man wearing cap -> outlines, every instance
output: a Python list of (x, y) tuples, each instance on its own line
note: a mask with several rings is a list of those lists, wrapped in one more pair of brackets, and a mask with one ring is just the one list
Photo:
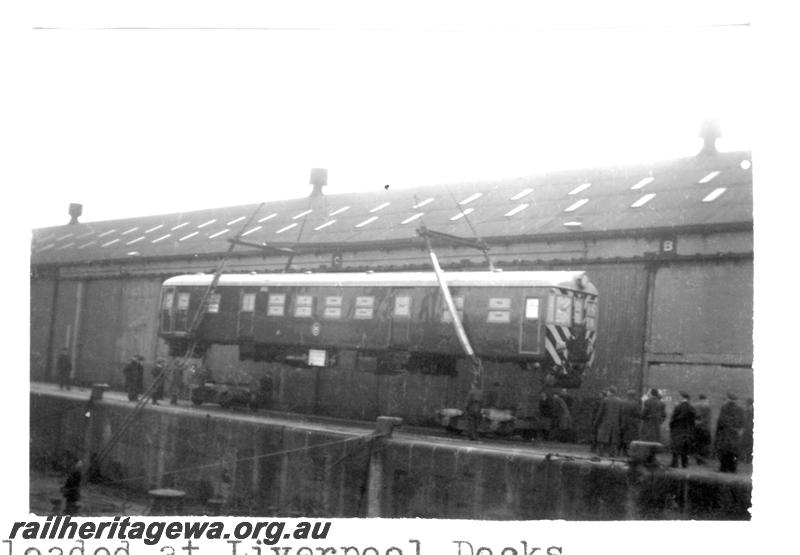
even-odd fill
[(679, 392), (681, 399), (678, 404), (674, 407), (670, 420), (670, 439), (672, 454), (672, 458), (671, 467), (677, 468), (679, 458), (683, 468), (687, 467), (695, 433), (695, 425), (696, 415), (694, 407), (690, 403), (690, 395), (684, 391)]
[(639, 399), (635, 390), (628, 390), (626, 398), (623, 402), (623, 407), (621, 427), (621, 442), (620, 447), (622, 454), (627, 456), (630, 443), (638, 439), (640, 434), (641, 414), (641, 404)]
[(64, 347), (59, 355), (57, 359), (57, 366), (59, 381), (59, 389), (64, 389), (71, 390), (70, 379), (70, 375), (72, 370), (72, 366), (68, 348)]
[(607, 389), (608, 395), (601, 402), (596, 419), (594, 423), (597, 430), (597, 438), (598, 454), (601, 456), (616, 456), (618, 447), (620, 443), (620, 432), (623, 403), (622, 399), (618, 397), (616, 387), (611, 386)]
[(661, 443), (661, 426), (666, 417), (666, 409), (658, 390), (654, 388), (650, 390), (650, 395), (644, 402), (642, 412), (642, 421), (641, 440), (648, 442), (654, 442)]
[(153, 389), (152, 394), (152, 404), (158, 404), (158, 401), (162, 399), (164, 395), (165, 377), (163, 375), (165, 371), (165, 361), (162, 359), (158, 359), (151, 370), (152, 377), (156, 385)]
[(696, 415), (695, 424), (695, 429), (694, 450), (697, 463), (699, 465), (705, 464), (705, 459), (709, 457), (711, 441), (711, 409), (706, 394), (700, 394), (698, 402), (694, 405)]
[(737, 395), (729, 393), (726, 401), (721, 407), (717, 422), (715, 445), (720, 464), (719, 471), (733, 473), (737, 472), (737, 461), (739, 453), (741, 437), (745, 418), (744, 410), (737, 403)]
[(138, 355), (134, 355), (126, 365), (123, 370), (126, 390), (130, 401), (137, 401), (139, 393), (141, 392), (141, 385), (143, 382), (143, 368), (140, 362), (141, 357)]

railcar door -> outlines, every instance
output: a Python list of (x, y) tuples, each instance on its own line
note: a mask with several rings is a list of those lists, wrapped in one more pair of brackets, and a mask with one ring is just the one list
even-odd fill
[(172, 287), (163, 289), (161, 308), (161, 333), (169, 333), (173, 331), (174, 323), (173, 308), (175, 297), (175, 289)]
[(413, 295), (414, 291), (408, 287), (403, 289), (394, 289), (392, 297), (392, 308), (390, 324), (391, 326), (391, 345), (394, 347), (407, 348), (409, 344), (412, 315), (412, 310), (417, 308), (413, 306), (415, 300)]
[(542, 303), (540, 297), (535, 296), (529, 291), (525, 296), (522, 316), (520, 320), (520, 331), (519, 354), (541, 354), (541, 343), (540, 339), (541, 335)]
[(256, 291), (242, 289), (240, 296), (240, 306), (237, 330), (237, 335), (239, 339), (252, 339), (254, 334), (254, 318), (256, 302)]

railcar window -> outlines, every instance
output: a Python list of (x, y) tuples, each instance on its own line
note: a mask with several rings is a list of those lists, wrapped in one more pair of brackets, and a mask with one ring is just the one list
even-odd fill
[(221, 299), (221, 294), (217, 294), (210, 295), (206, 311), (208, 313), (218, 313), (220, 305)]
[(177, 301), (177, 310), (188, 310), (190, 302), (190, 293), (179, 293)]
[(526, 298), (525, 317), (526, 319), (530, 320), (539, 319), (539, 299), (535, 298)]
[(572, 299), (565, 295), (556, 295), (554, 324), (568, 326), (571, 324), (572, 312)]
[(164, 294), (163, 298), (162, 309), (167, 310), (171, 310), (174, 300), (174, 293), (171, 291), (169, 291)]
[(506, 310), (510, 309), (511, 303), (511, 298), (489, 298), (489, 310)]
[(313, 296), (309, 295), (298, 295), (295, 300), (294, 317), (302, 317), (304, 318), (312, 316), (313, 308)]
[(502, 310), (497, 310), (488, 312), (487, 321), (489, 323), (510, 323), (510, 312)]
[(410, 317), (411, 305), (411, 296), (399, 296), (395, 298), (394, 312), (394, 316), (405, 317)]
[(374, 297), (370, 296), (357, 296), (355, 306), (354, 319), (373, 319), (374, 301)]
[(255, 303), (256, 293), (243, 293), (241, 299), (241, 312), (253, 312), (255, 308)]
[[(454, 296), (453, 300), (459, 319), (463, 321), (464, 300), (464, 296)], [(446, 304), (443, 304), (442, 312), (442, 316), (441, 321), (447, 323), (451, 323), (453, 319), (448, 309)]]
[(342, 304), (342, 296), (325, 296), (325, 306), (323, 314), (323, 317), (327, 319), (337, 319), (341, 318)]
[(576, 324), (580, 324), (584, 323), (584, 300), (580, 298), (575, 298), (573, 302), (573, 322)]
[(585, 316), (586, 326), (587, 330), (592, 331), (596, 331), (597, 311), (597, 306), (596, 301), (592, 300), (588, 300), (586, 303), (586, 318)]
[(511, 318), (510, 319), (511, 298), (507, 298), (490, 298), (488, 305), (489, 310), (487, 316), (487, 323), (509, 323)]
[(286, 294), (269, 294), (268, 299), (267, 316), (284, 316), (285, 312), (285, 304)]

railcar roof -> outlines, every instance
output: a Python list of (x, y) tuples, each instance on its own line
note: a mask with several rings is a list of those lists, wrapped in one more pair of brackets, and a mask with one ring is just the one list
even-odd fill
[[(733, 152), (691, 157), (650, 164), (545, 173), (522, 178), (385, 190), (379, 185), (374, 193), (336, 194), (330, 186), (323, 195), (265, 203), (245, 230), (243, 226), (256, 210), (257, 204), (99, 222), (91, 222), (37, 229), (32, 233), (32, 264), (78, 263), (219, 255), (229, 248), (228, 240), (241, 232), (241, 239), (254, 243), (321, 250), (359, 245), (375, 248), (400, 242), (420, 242), (415, 230), (422, 222), (432, 230), (473, 238), (472, 225), (485, 240), (572, 234), (576, 232), (595, 233), (734, 224), (752, 226), (752, 170), (749, 152)], [(236, 252), (260, 252), (242, 245)]]
[[(358, 287), (382, 286), (387, 287), (437, 287), (438, 283), (434, 272), (375, 272), (373, 273), (320, 273), (298, 274), (223, 274), (218, 284), (222, 286), (277, 286)], [(449, 286), (498, 287), (508, 286), (529, 287), (556, 287), (584, 291), (591, 294), (598, 293), (590, 282), (585, 289), (580, 287), (578, 280), (585, 273), (580, 271), (504, 271), (500, 272), (478, 271), (476, 272), (448, 272), (444, 275)], [(206, 286), (211, 283), (212, 274), (191, 274), (170, 278), (163, 283), (167, 286)]]

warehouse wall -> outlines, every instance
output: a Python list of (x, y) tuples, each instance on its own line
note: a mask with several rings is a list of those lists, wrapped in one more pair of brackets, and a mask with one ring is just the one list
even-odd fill
[(53, 311), (53, 303), (56, 293), (56, 281), (52, 278), (37, 278), (30, 281), (30, 374), (31, 380), (43, 380), (48, 378), (48, 370), (55, 375), (55, 367), (49, 368), (48, 364), (52, 325), (54, 316)]
[(90, 280), (86, 282), (86, 296), (80, 340), (79, 377), (83, 383), (103, 382), (119, 386), (123, 383), (122, 368), (132, 355), (141, 354), (149, 363), (165, 350), (163, 346), (159, 347), (157, 335), (157, 319), (161, 280), (154, 278), (129, 278), (123, 279)]

